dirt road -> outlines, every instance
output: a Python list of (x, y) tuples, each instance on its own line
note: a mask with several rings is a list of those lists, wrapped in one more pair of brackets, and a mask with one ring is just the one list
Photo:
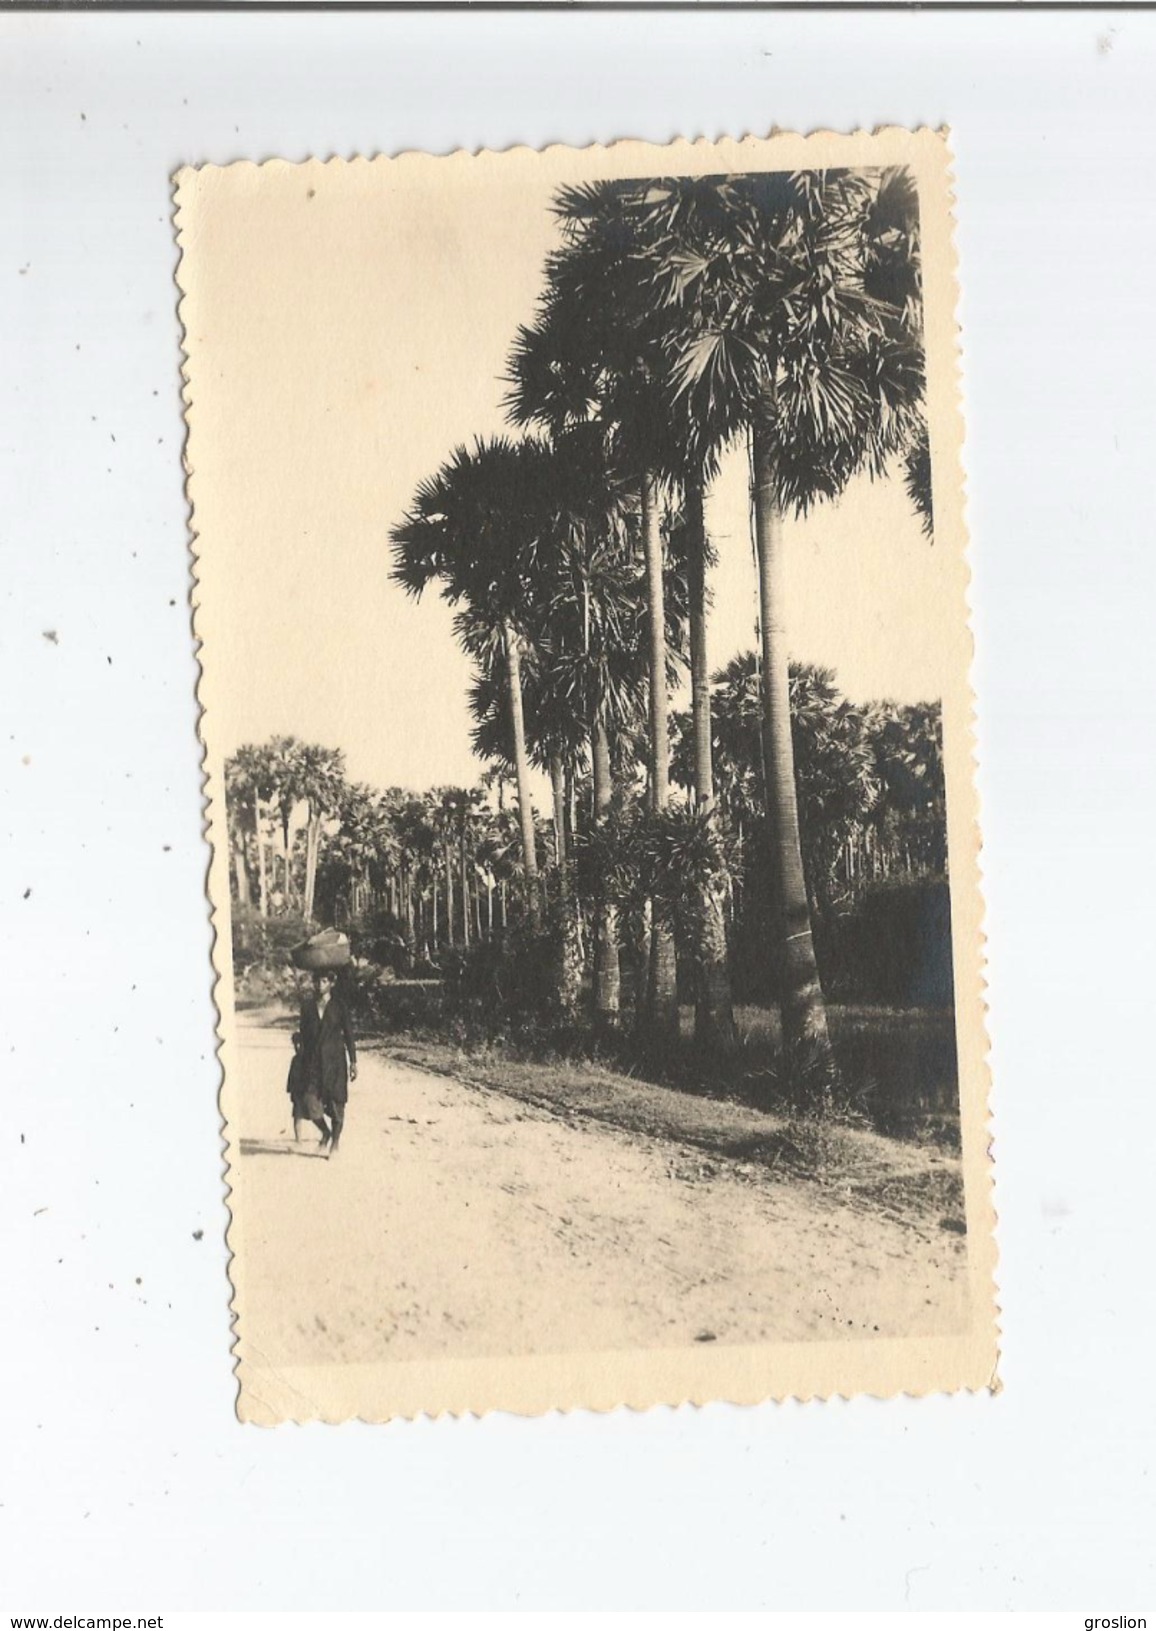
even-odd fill
[(365, 1052), (351, 1094), (342, 1149), (332, 1160), (321, 1155), (313, 1128), (294, 1146), (284, 1083), (291, 1050), (285, 1029), (243, 1024), (240, 1138), (231, 1175), (242, 1226), (234, 1237), (242, 1323), (249, 1348), (282, 1365), (668, 1346), (698, 1341), (733, 1342), (944, 1333), (960, 1323), (963, 1292), (963, 1244), (955, 1237), (933, 1238), (877, 1213), (843, 1204), (810, 1182), (750, 1180), (723, 1167), (707, 1179), (694, 1152), (607, 1127), (575, 1125), (523, 1104)]

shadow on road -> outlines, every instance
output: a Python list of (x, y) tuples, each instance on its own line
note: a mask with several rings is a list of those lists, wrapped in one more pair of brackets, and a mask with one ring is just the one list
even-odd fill
[(239, 1154), (246, 1155), (296, 1156), (307, 1159), (327, 1159), (327, 1154), (316, 1146), (304, 1146), (291, 1142), (282, 1143), (259, 1139), (243, 1138), (239, 1142)]

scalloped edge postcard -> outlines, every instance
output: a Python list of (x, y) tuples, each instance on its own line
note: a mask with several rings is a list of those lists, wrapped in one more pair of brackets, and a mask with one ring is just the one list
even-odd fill
[(947, 1392), (999, 1389), (994, 1230), (951, 161), (944, 131), (878, 132), (186, 167), (174, 177), (189, 497), (228, 1214), (233, 1352), (240, 1419), (256, 1424)]

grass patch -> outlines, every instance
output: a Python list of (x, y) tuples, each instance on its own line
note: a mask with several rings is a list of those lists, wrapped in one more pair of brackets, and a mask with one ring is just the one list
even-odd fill
[[(954, 1016), (950, 1008), (902, 1008), (880, 1005), (828, 1004), (830, 1032), (842, 1078), (847, 1085), (852, 1107), (876, 1130), (890, 1136), (937, 1144), (957, 1151), (959, 1147), (959, 1091)], [(777, 1014), (765, 1008), (745, 1006), (736, 1009), (736, 1022), (742, 1039), (743, 1067), (754, 1083), (776, 1057), (780, 1044)]]

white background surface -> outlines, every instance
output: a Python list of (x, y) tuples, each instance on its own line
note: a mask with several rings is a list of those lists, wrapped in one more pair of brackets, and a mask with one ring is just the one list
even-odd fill
[[(3, 1055), (4, 1363), (0, 1597), (9, 1613), (337, 1607), (1070, 1608), (1081, 1616), (1152, 1609), (1153, 1139), (1153, 525), (1156, 209), (1156, 18), (1150, 14), (673, 14), (0, 16), (0, 445)], [(1005, 1344), (1003, 1396), (564, 1417), (247, 1431), (234, 1423), (193, 686), (168, 176), (181, 162), (699, 134), (917, 121), (952, 124), (957, 162), (987, 890)]]

